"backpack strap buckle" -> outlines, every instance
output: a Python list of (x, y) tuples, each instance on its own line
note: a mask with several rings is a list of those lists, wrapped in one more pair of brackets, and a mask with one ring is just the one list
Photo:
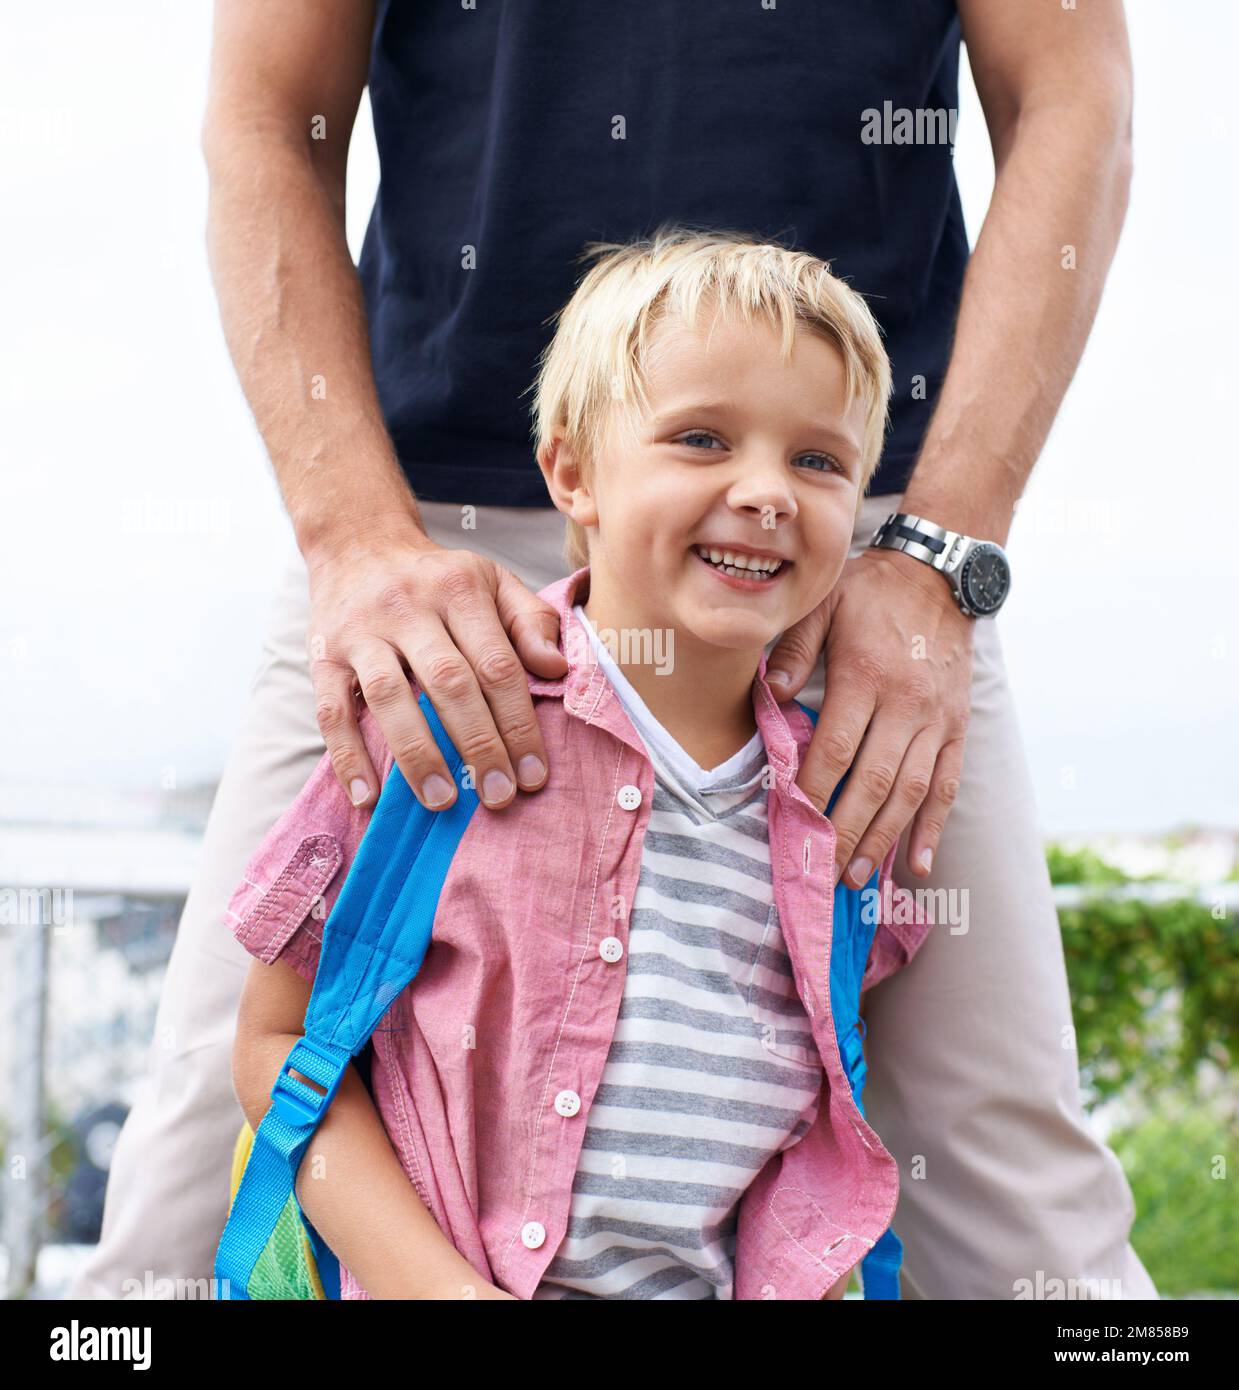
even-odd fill
[[(351, 1056), (346, 1049), (301, 1037), (294, 1045), (284, 1062), (271, 1092), (273, 1106), (282, 1119), (294, 1126), (317, 1125), (322, 1115), (330, 1105), (347, 1069)], [(321, 1092), (292, 1074), (294, 1070), (321, 1088)]]

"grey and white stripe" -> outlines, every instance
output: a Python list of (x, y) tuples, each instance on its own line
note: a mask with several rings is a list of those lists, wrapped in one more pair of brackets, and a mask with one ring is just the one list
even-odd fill
[(774, 906), (766, 821), (765, 752), (758, 738), (735, 775), (693, 791), (651, 747), (656, 781), (627, 943), (627, 974), (619, 1016), (597, 1095), (591, 1105), (573, 1189), (568, 1230), (533, 1298), (731, 1298), (738, 1200), (772, 1155), (794, 1143), (814, 1121), (822, 1085), (821, 1065), (792, 974)]

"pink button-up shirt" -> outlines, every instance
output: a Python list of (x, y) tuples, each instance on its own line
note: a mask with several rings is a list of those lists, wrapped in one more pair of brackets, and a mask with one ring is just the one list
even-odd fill
[[(624, 969), (598, 954), (603, 937), (627, 938), (626, 913), (635, 896), (654, 786), (654, 770), (640, 739), (586, 642), (564, 640), (578, 621), (570, 609), (587, 596), (587, 566), (540, 592), (559, 611), (568, 674), (553, 680), (527, 675), (551, 768), (545, 787), (496, 813), (479, 806), (465, 831), (442, 889), (426, 960), (375, 1031), (371, 1084), (376, 1104), (406, 1174), (448, 1238), (479, 1273), (520, 1298), (530, 1298), (564, 1235), (586, 1116), (603, 1072), (624, 988)], [(897, 1165), (853, 1102), (832, 1021), (829, 978), (833, 908), (834, 828), (794, 783), (813, 725), (794, 701), (778, 704), (765, 680), (764, 656), (753, 684), (754, 711), (774, 775), (767, 802), (773, 894), (795, 978), (824, 1067), (824, 1095), (814, 1124), (794, 1146), (773, 1156), (738, 1202), (734, 1286), (736, 1298), (818, 1299), (864, 1255), (891, 1223), (898, 1192)], [(350, 805), (325, 754), (310, 780), (255, 853), (230, 903), (227, 922), (245, 948), (266, 963), (281, 959), (312, 981), (323, 929), (371, 815)], [(896, 908), (890, 876), (895, 847), (880, 866), (880, 918), (862, 984), (866, 989), (910, 960), (929, 930), (922, 914)], [(360, 723), (371, 758), (386, 778), (394, 760), (371, 714), (363, 710)], [(341, 1267), (342, 1297), (369, 1297), (349, 1271)], [(561, 1115), (554, 1102), (566, 1090), (581, 1097), (578, 1111)]]

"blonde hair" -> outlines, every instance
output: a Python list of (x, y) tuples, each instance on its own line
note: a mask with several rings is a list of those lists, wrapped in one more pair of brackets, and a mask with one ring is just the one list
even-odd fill
[[(712, 296), (719, 314), (736, 313), (747, 323), (765, 322), (780, 333), (782, 361), (791, 356), (797, 322), (822, 335), (838, 348), (844, 360), (849, 407), (859, 390), (866, 405), (857, 512), (881, 456), (891, 384), (889, 363), (875, 319), (861, 296), (832, 274), (828, 264), (810, 254), (724, 230), (697, 230), (681, 225), (663, 225), (648, 238), (626, 243), (589, 242), (579, 260), (597, 259), (565, 306), (546, 322), (559, 321), (554, 337), (540, 357), (531, 410), (536, 449), (540, 452), (558, 427), (580, 463), (582, 482), (588, 485), (605, 436), (610, 408), (617, 402), (636, 403), (640, 414), (648, 408), (645, 380), (646, 355), (653, 327), (674, 315), (692, 329), (703, 297)], [(572, 570), (589, 563), (585, 528), (568, 518), (563, 554)]]

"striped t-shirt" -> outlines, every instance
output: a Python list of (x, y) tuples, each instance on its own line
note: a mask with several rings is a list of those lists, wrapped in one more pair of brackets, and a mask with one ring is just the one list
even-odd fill
[(586, 622), (595, 652), (651, 756), (656, 780), (635, 899), (630, 913), (625, 988), (599, 1090), (590, 1106), (572, 1194), (568, 1229), (533, 1298), (731, 1299), (737, 1208), (741, 1196), (772, 1155), (798, 1141), (815, 1117), (824, 1077), (808, 1020), (796, 990), (773, 899), (766, 815), (766, 753), (759, 734), (729, 761), (706, 773), (663, 731)]

